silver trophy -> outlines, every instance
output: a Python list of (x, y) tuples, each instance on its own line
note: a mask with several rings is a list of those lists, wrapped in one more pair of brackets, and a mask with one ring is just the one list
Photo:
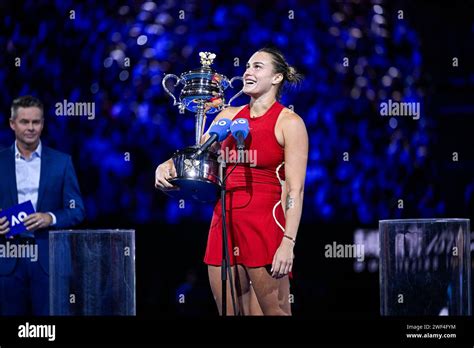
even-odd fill
[[(232, 83), (238, 79), (243, 81), (243, 77), (237, 76), (229, 80), (226, 76), (216, 72), (210, 66), (217, 55), (209, 52), (200, 52), (201, 67), (179, 75), (169, 74), (162, 79), (162, 85), (167, 94), (173, 99), (173, 106), (177, 106), (182, 114), (186, 109), (195, 113), (195, 145), (176, 151), (172, 157), (177, 173), (177, 177), (169, 180), (178, 190), (166, 191), (173, 197), (187, 199), (191, 198), (203, 202), (211, 202), (216, 199), (219, 188), (219, 165), (218, 156), (215, 152), (207, 151), (196, 157), (195, 153), (199, 148), (204, 130), (206, 113), (216, 113), (229, 106), (231, 102), (243, 93), (242, 89), (230, 99), (226, 104), (224, 92), (228, 87), (233, 88)], [(170, 79), (175, 79), (174, 88), (181, 83), (183, 87), (178, 100), (167, 88), (166, 83)]]

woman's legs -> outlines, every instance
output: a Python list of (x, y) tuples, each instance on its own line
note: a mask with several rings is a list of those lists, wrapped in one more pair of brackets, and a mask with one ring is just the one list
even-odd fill
[[(237, 276), (237, 282), (232, 283), (236, 285), (235, 294), (237, 311), (244, 315), (249, 315), (250, 311), (250, 305), (252, 302), (250, 299), (251, 292), (250, 281), (247, 273), (245, 269), (242, 265), (232, 266), (232, 275), (235, 279)], [(220, 315), (222, 315), (222, 291), (221, 268), (220, 266), (214, 266), (208, 265), (208, 271), (210, 284), (218, 309)], [(235, 315), (233, 310), (231, 292), (229, 279), (227, 276), (227, 315)]]
[(254, 316), (262, 316), (263, 312), (260, 306), (254, 289), (252, 284), (250, 284), (250, 290), (247, 296), (248, 300), (249, 315)]
[(256, 268), (247, 268), (247, 271), (253, 286), (257, 298), (264, 315), (291, 315), (290, 292), (289, 275), (277, 279), (272, 277), (268, 267), (258, 267)]

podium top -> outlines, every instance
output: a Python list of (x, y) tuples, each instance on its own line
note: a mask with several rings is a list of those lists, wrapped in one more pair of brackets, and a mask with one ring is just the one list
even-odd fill
[(128, 229), (130, 230), (124, 229), (102, 229), (82, 230), (74, 230), (70, 229), (72, 230), (54, 230), (48, 231), (52, 234), (83, 234), (88, 233), (86, 234), (101, 233), (117, 234), (122, 233), (134, 233), (135, 231), (136, 230)]
[(413, 223), (447, 223), (452, 222), (463, 223), (467, 223), (471, 220), (468, 219), (460, 218), (423, 218), (419, 219), (395, 219), (379, 220), (379, 223), (388, 224), (392, 224)]

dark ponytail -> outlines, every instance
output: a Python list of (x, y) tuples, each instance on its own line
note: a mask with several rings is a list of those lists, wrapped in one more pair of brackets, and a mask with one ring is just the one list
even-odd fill
[(264, 52), (270, 54), (272, 57), (273, 64), (275, 73), (281, 73), (283, 76), (283, 81), (279, 84), (276, 97), (279, 100), (281, 96), (283, 88), (289, 85), (291, 87), (296, 87), (303, 79), (303, 75), (297, 71), (294, 67), (289, 65), (286, 60), (282, 53), (278, 49), (271, 47), (265, 47), (257, 51), (260, 52)]

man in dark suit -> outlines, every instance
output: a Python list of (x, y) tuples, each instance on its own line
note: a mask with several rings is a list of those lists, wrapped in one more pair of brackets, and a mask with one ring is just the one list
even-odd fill
[(6, 217), (0, 219), (0, 244), (8, 247), (26, 244), (37, 247), (37, 259), (21, 257), (0, 257), (0, 315), (49, 315), (49, 243), (48, 230), (53, 229), (64, 229), (73, 227), (83, 221), (85, 215), (83, 203), (72, 161), (70, 156), (42, 145), (40, 138), (44, 126), (43, 105), (39, 99), (29, 96), (23, 96), (14, 100), (11, 109), (10, 127), (15, 133), (16, 141), (12, 146), (0, 151), (0, 208), (5, 209), (31, 199), (36, 212), (26, 217), (23, 221), (28, 231), (11, 239), (4, 236), (11, 230)]

